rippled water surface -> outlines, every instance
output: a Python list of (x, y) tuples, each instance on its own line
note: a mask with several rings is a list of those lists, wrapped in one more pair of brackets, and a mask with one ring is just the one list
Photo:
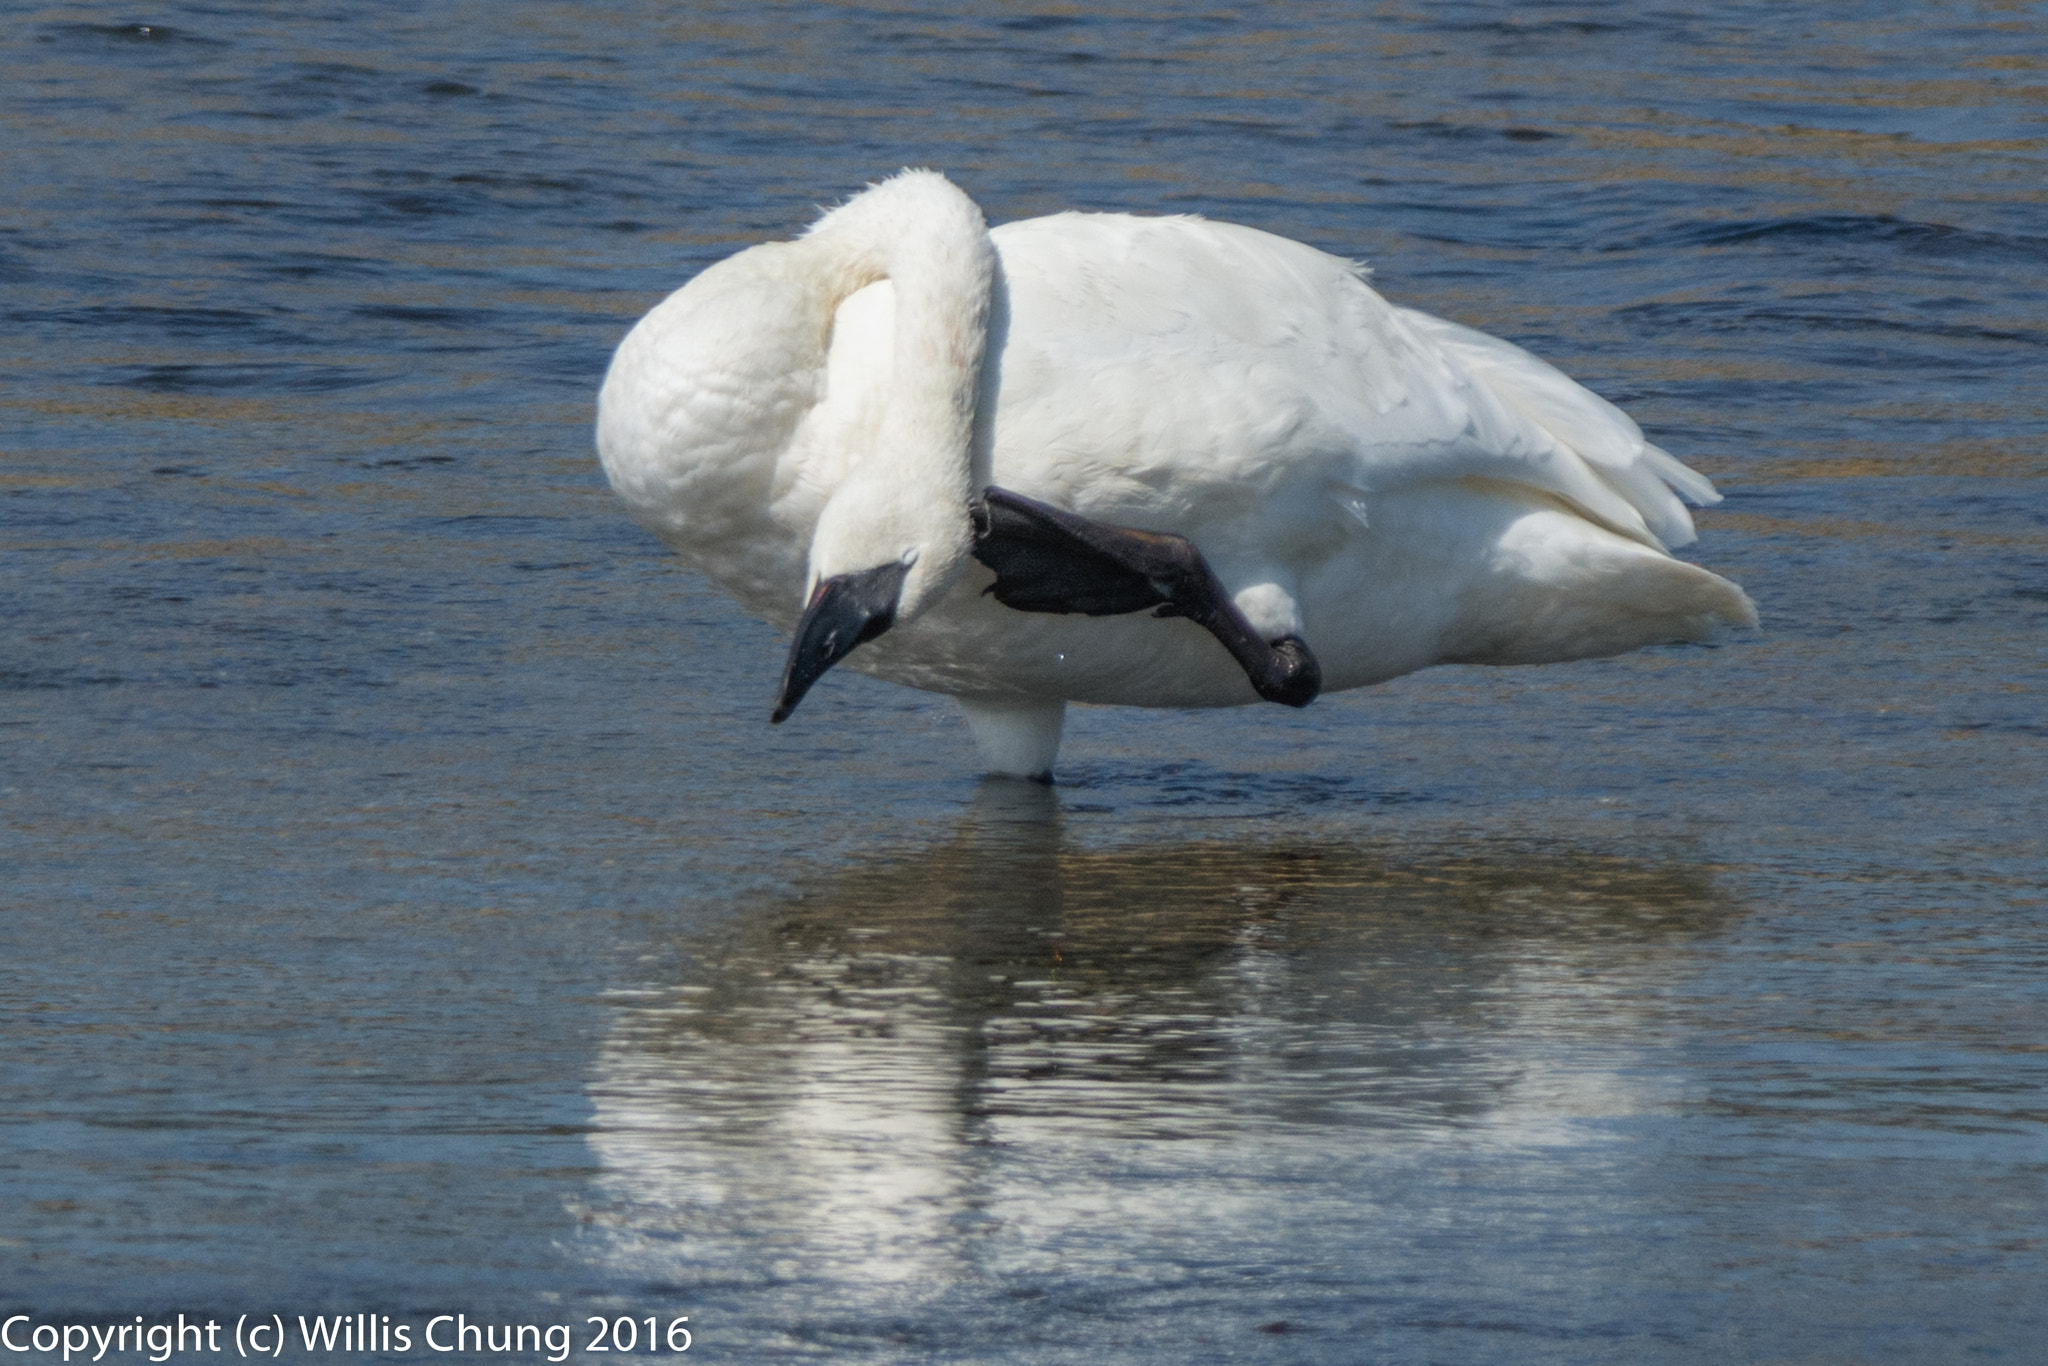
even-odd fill
[[(49, 1323), (185, 1314), (353, 1314), (580, 1325), (588, 1315), (691, 1316), (693, 1355), (728, 1361), (1837, 1362), (2040, 1361), (2048, 1277), (2048, 714), (2048, 31), (2034, 5), (1498, 4), (1193, 7), (610, 3), (213, 4), (14, 7), (0, 36), (0, 897), (0, 1310)], [(1292, 712), (1075, 712), (1058, 789), (981, 784), (949, 704), (836, 671), (786, 728), (763, 724), (782, 646), (621, 518), (588, 452), (594, 387), (630, 320), (699, 268), (910, 162), (947, 168), (999, 221), (1074, 206), (1228, 217), (1371, 261), (1386, 294), (1523, 342), (1616, 400), (1728, 493), (1691, 554), (1749, 588), (1767, 624), (1721, 645), (1531, 671), (1438, 670)]]

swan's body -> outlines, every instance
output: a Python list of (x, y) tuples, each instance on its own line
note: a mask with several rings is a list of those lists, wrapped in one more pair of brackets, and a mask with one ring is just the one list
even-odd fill
[(913, 171), (871, 188), (794, 242), (757, 246), (708, 269), (645, 317), (619, 348), (599, 401), (598, 442), (608, 477), (638, 519), (755, 614), (786, 628), (833, 576), (886, 567), (902, 587), (891, 630), (851, 655), (855, 668), (962, 700), (996, 770), (1049, 769), (1064, 701), (1206, 708), (1257, 701), (1245, 671), (1206, 631), (1186, 620), (1018, 612), (985, 595), (993, 575), (975, 562), (969, 503), (990, 484), (1102, 523), (1176, 533), (1198, 548), (1245, 619), (1268, 638), (1298, 637), (1314, 648), (1326, 690), (1369, 685), (1437, 663), (1529, 664), (1612, 654), (1756, 619), (1741, 589), (1667, 553), (1695, 536), (1679, 497), (1715, 502), (1710, 483), (1649, 443), (1622, 412), (1511, 344), (1382, 300), (1352, 264), (1257, 230), (1193, 219), (1069, 213), (986, 229), (970, 200), (937, 174)]

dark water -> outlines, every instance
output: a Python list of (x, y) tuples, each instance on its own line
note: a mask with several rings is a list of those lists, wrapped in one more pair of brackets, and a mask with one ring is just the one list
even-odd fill
[[(695, 1356), (727, 1361), (1912, 1362), (2043, 1359), (2048, 1275), (2048, 686), (2048, 30), (2030, 5), (1279, 5), (1155, 14), (1116, 6), (220, 3), (12, 8), (0, 33), (0, 687), (0, 1310), (42, 1323), (373, 1312), (413, 1326), (440, 1312), (501, 1324), (690, 1314)], [(763, 725), (781, 645), (623, 522), (588, 453), (592, 396), (611, 346), (660, 293), (904, 163), (945, 167), (1000, 221), (1070, 206), (1213, 214), (1370, 259), (1390, 296), (1522, 341), (1617, 400), (1727, 492), (1696, 553), (1755, 595), (1767, 627), (1725, 645), (1533, 671), (1440, 670), (1293, 712), (1075, 714), (1057, 791), (977, 784), (965, 730), (943, 702), (837, 673), (787, 728)]]

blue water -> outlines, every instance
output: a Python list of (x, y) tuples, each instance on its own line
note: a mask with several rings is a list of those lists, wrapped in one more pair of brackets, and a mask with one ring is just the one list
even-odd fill
[[(2048, 839), (2048, 30), (2026, 5), (1488, 5), (1189, 8), (521, 3), (17, 7), (0, 36), (0, 1313), (45, 1324), (369, 1312), (408, 1324), (420, 1359), (430, 1317), (505, 1324), (690, 1315), (691, 1356), (730, 1361), (1655, 1363), (2041, 1361), (2048, 1336)], [(1056, 790), (977, 783), (966, 733), (945, 702), (835, 670), (787, 727), (763, 724), (783, 646), (621, 518), (588, 450), (592, 399), (610, 349), (638, 314), (697, 270), (908, 163), (945, 168), (999, 221), (1070, 207), (1208, 213), (1369, 260), (1388, 296), (1520, 341), (1619, 402), (1728, 494), (1690, 555), (1748, 588), (1766, 625), (1723, 644), (1536, 670), (1441, 669), (1294, 712), (1075, 712)]]

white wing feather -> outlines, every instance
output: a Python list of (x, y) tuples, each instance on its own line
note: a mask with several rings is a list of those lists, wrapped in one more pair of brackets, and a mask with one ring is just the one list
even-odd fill
[(1465, 364), (1472, 374), (1529, 421), (1546, 431), (1566, 450), (1579, 456), (1639, 512), (1649, 529), (1667, 548), (1691, 544), (1696, 538), (1694, 525), (1679, 496), (1705, 506), (1722, 501), (1709, 480), (1645, 439), (1639, 426), (1622, 410), (1518, 346), (1472, 328), (1410, 309), (1397, 309), (1404, 320)]
[(1172, 482), (1184, 499), (1204, 484), (1275, 502), (1279, 486), (1312, 475), (1348, 515), (1369, 517), (1372, 498), (1424, 484), (1474, 480), (1514, 484), (1552, 495), (1620, 534), (1660, 549), (1694, 540), (1691, 520), (1676, 495), (1717, 502), (1711, 483), (1651, 444), (1624, 413), (1517, 346), (1426, 314), (1390, 305), (1366, 284), (1359, 269), (1310, 247), (1248, 228), (1193, 219), (1067, 214), (1008, 225), (995, 232), (1009, 286), (1010, 335), (1001, 355), (998, 464), (1027, 469), (1037, 490), (1099, 515), (1142, 508), (1145, 494)]

